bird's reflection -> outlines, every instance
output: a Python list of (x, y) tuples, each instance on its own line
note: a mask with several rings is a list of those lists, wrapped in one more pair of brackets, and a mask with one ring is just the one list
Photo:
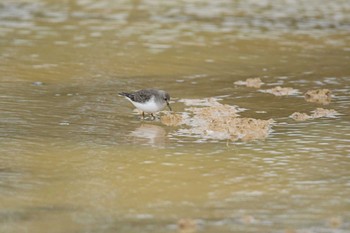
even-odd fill
[(160, 147), (164, 146), (166, 139), (166, 131), (160, 126), (148, 124), (143, 124), (130, 133), (130, 135), (133, 139), (135, 143), (142, 144), (152, 145), (153, 146)]

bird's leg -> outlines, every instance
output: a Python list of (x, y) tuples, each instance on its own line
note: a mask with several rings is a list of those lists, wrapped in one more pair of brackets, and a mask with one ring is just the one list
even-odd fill
[(142, 112), (142, 119), (144, 120), (145, 119), (145, 115), (143, 111)]
[(152, 120), (155, 120), (156, 119), (154, 115), (153, 116), (153, 112), (152, 114), (151, 112)]

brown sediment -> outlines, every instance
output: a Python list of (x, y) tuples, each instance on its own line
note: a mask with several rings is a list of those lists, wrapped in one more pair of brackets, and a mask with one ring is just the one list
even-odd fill
[(160, 117), (161, 122), (166, 125), (169, 126), (177, 126), (183, 124), (183, 116), (179, 114), (174, 113), (172, 114), (167, 114)]
[(213, 106), (207, 107), (191, 107), (187, 109), (187, 115), (183, 117), (183, 122), (187, 127), (179, 130), (181, 136), (185, 136), (196, 135), (201, 138), (206, 139), (212, 139), (225, 140), (229, 139), (233, 141), (241, 140), (243, 141), (247, 141), (266, 138), (269, 134), (273, 120), (263, 120), (251, 118), (247, 118), (239, 117), (238, 113), (240, 109), (234, 106), (217, 103)]
[(236, 85), (244, 85), (248, 87), (256, 88), (260, 88), (264, 83), (262, 82), (260, 78), (249, 78), (247, 79), (245, 80), (247, 81), (237, 81), (233, 83)]
[(255, 216), (250, 215), (246, 215), (244, 216), (243, 216), (239, 219), (241, 223), (246, 224), (252, 224), (257, 222), (257, 220), (253, 217)]
[(317, 89), (315, 90), (308, 90), (304, 95), (305, 100), (308, 102), (310, 102), (322, 104), (326, 105), (330, 103), (332, 98), (332, 94), (330, 90), (328, 89)]
[(263, 90), (260, 91), (262, 92), (272, 94), (276, 96), (283, 96), (294, 95), (300, 92), (296, 89), (289, 87), (285, 87), (277, 86), (277, 87), (269, 89)]
[[(192, 106), (185, 109), (185, 112), (181, 113), (163, 115), (161, 118), (162, 123), (169, 126), (177, 126), (181, 125), (185, 126), (177, 130), (176, 135), (183, 136), (198, 137), (205, 140), (210, 139), (217, 140), (248, 141), (268, 138), (271, 128), (274, 123), (273, 119), (265, 120), (252, 118), (240, 117), (238, 113), (243, 110), (235, 106), (220, 103), (214, 98), (209, 98), (207, 99), (203, 99), (183, 100), (182, 102)], [(293, 113), (289, 117), (297, 121), (302, 121), (324, 117), (334, 117), (340, 113), (332, 109), (317, 108), (310, 114), (298, 112)], [(283, 92), (282, 90), (286, 88), (277, 87), (276, 90)], [(287, 88), (288, 94), (295, 89)]]
[(210, 120), (206, 130), (210, 130), (214, 133), (224, 133), (229, 136), (232, 141), (242, 140), (243, 141), (249, 141), (257, 139), (263, 139), (267, 137), (269, 133), (270, 125), (274, 120), (263, 120), (251, 118), (227, 117), (222, 117), (217, 119), (212, 119)]
[(335, 217), (330, 217), (332, 218), (328, 219), (328, 226), (332, 228), (338, 228), (342, 226), (343, 222), (342, 218), (337, 216), (333, 216)]
[(305, 113), (296, 112), (290, 115), (289, 117), (297, 121), (304, 121), (306, 120), (319, 118), (326, 117), (330, 118), (334, 117), (339, 114), (336, 110), (332, 109), (317, 108), (313, 111), (313, 114), (309, 115)]
[(198, 227), (197, 226), (197, 221), (193, 219), (186, 218), (184, 219), (180, 219), (177, 224), (179, 232), (182, 233), (191, 233), (196, 232)]
[(305, 113), (295, 112), (289, 116), (291, 118), (297, 121), (304, 121), (312, 118), (313, 117)]
[(314, 110), (312, 116), (313, 118), (330, 117), (334, 117), (339, 114), (336, 110), (332, 109), (316, 108), (316, 110)]
[(240, 111), (235, 107), (230, 105), (222, 104), (218, 103), (220, 104), (215, 104), (214, 106), (206, 107), (199, 108), (197, 107), (188, 108), (187, 110), (189, 110), (193, 112), (194, 114), (199, 115), (205, 118), (210, 118), (214, 119), (227, 116), (234, 117), (239, 116), (236, 114)]

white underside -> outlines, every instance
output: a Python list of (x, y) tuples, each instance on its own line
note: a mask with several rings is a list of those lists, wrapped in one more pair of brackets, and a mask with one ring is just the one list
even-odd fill
[(154, 101), (154, 97), (150, 97), (152, 98), (148, 102), (142, 103), (138, 103), (133, 101), (128, 98), (127, 99), (137, 108), (142, 111), (149, 113), (153, 113), (157, 112), (161, 110), (165, 107), (166, 103), (162, 104), (157, 103)]

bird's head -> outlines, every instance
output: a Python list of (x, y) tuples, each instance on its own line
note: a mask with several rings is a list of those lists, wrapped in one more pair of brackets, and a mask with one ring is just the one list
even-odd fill
[(167, 92), (163, 91), (162, 94), (162, 98), (165, 100), (168, 107), (171, 112), (172, 110), (169, 103), (170, 100), (170, 96)]

